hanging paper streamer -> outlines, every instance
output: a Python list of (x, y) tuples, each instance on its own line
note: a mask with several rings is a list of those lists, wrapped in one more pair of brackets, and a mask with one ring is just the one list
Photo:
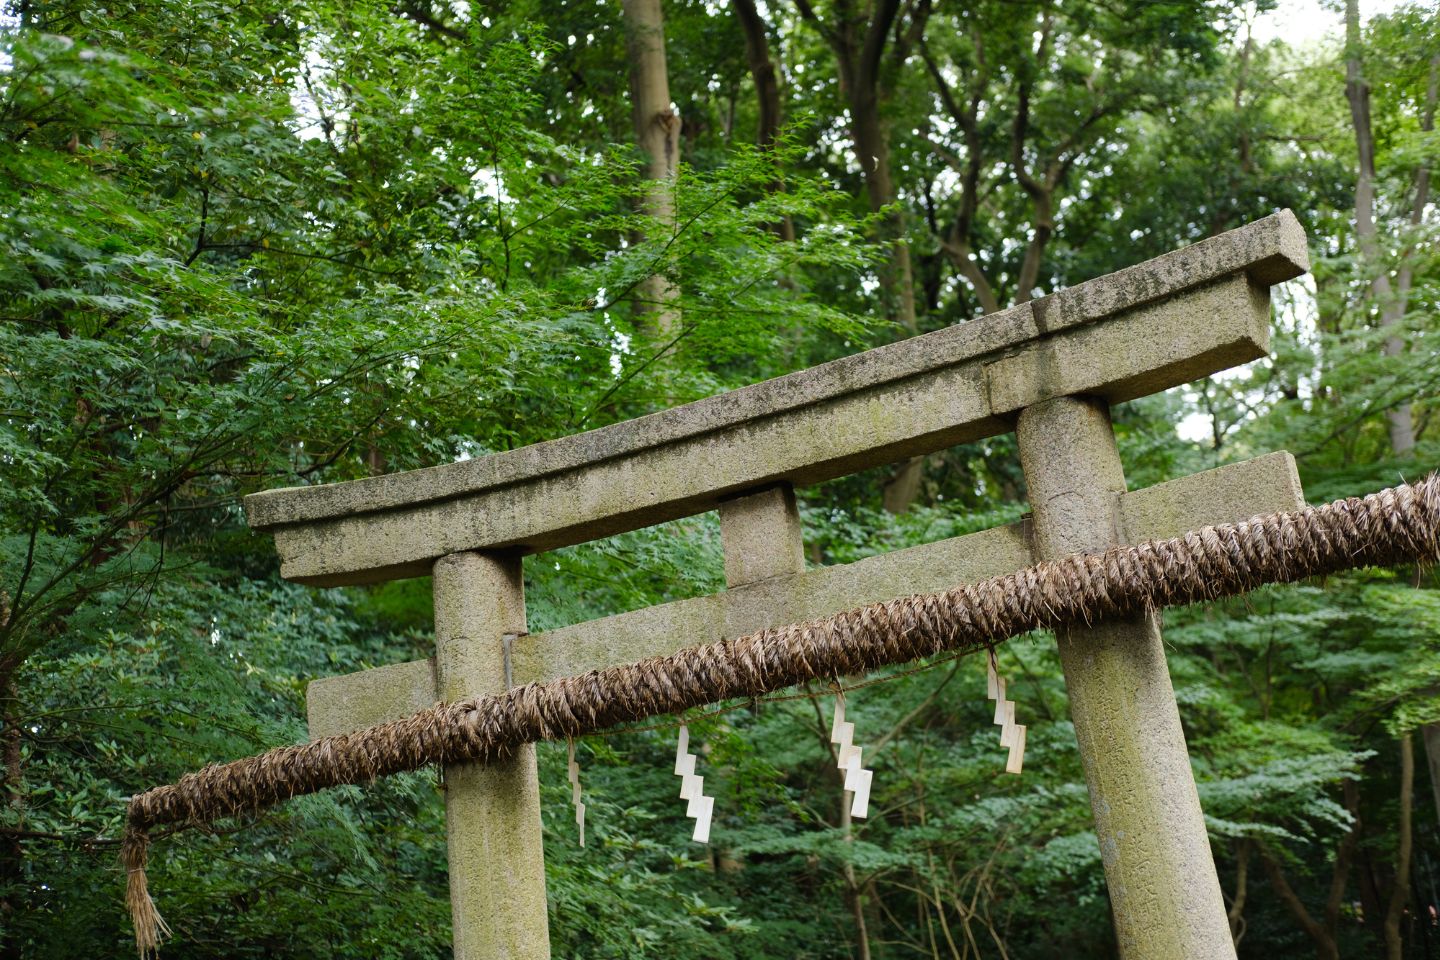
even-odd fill
[(1006, 699), (1006, 682), (998, 673), (996, 657), (992, 649), (989, 654), (987, 662), (987, 697), (996, 701), (994, 724), (1001, 726), (1000, 745), (1009, 749), (1005, 772), (1019, 775), (1022, 770), (1026, 739), (1026, 726), (1015, 724), (1015, 701)]
[(583, 848), (585, 844), (585, 819), (586, 807), (581, 798), (582, 794), (579, 778), (579, 769), (573, 739), (568, 739), (568, 778), (572, 788), (572, 802), (575, 808), (575, 819), (579, 832), (579, 846)]
[(838, 746), (837, 766), (844, 774), (844, 789), (852, 793), (851, 816), (857, 818), (868, 817), (868, 807), (873, 771), (863, 768), (861, 760), (861, 748), (854, 744), (854, 724), (845, 720), (843, 694), (837, 693), (830, 741)]
[(692, 840), (702, 843), (708, 843), (714, 798), (703, 795), (703, 777), (695, 775), (696, 756), (689, 752), (689, 740), (688, 725), (681, 724), (679, 732), (674, 774), (683, 778), (679, 797), (688, 801), (686, 815), (697, 820)]

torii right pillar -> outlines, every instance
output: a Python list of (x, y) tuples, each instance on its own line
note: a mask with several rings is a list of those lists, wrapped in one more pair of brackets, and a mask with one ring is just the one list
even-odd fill
[[(1101, 851), (1120, 954), (1126, 960), (1209, 960), (1236, 956), (1162, 644), (1158, 615), (1151, 613), (1133, 619), (1058, 630), (1058, 646)], [(1098, 552), (1121, 541), (1120, 498), (1127, 488), (1105, 400), (1061, 396), (1026, 408), (1019, 416), (1016, 439), (1029, 490), (1036, 560), (1047, 560), (1078, 552)]]

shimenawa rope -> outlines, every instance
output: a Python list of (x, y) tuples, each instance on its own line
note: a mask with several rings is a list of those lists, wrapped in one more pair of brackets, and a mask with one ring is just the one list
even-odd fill
[(1132, 616), (1154, 608), (1237, 595), (1269, 582), (1289, 582), (1356, 567), (1440, 559), (1440, 475), (1423, 481), (1321, 506), (1200, 529), (1178, 537), (1037, 564), (1014, 573), (932, 594), (910, 596), (586, 674), (524, 685), (499, 695), (443, 703), (398, 721), (209, 767), (138, 795), (129, 802), (121, 858), (128, 872), (126, 898), (142, 958), (170, 933), (148, 893), (145, 871), (151, 827), (166, 824), (191, 826), (264, 810), (289, 798), (435, 764), (502, 760), (522, 743), (578, 737), (605, 728), (727, 699), (755, 697), (809, 680), (864, 672), (949, 651), (972, 651), (1038, 628)]

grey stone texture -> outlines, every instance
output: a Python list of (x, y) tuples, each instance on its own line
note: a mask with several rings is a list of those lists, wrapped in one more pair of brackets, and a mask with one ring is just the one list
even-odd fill
[[(444, 772), (449, 876), (452, 905), (455, 960), (548, 960), (550, 954), (539, 787), (534, 744), (526, 744), (506, 761), (447, 765)], [(436, 653), (432, 695), (447, 701), (506, 690), (504, 635), (524, 632), (526, 624), (521, 559), (467, 553), (443, 557), (434, 566)]]
[(784, 482), (800, 486), (1007, 431), (1020, 407), (1054, 396), (1085, 392), (1115, 402), (1186, 382), (1266, 353), (1268, 285), (1305, 272), (1304, 233), (1288, 210), (1209, 240), (1010, 310), (624, 423), (474, 460), (344, 483), (267, 491), (245, 499), (251, 526), (274, 533), (286, 578), (322, 586), (424, 575), (440, 555), (471, 550), (542, 551), (709, 510), (733, 495)]
[[(1125, 960), (1180, 960), (1236, 957), (1164, 653), (1157, 615), (1152, 613), (1135, 619), (1058, 631), (1058, 644), (1076, 735), (1088, 785), (1121, 957)], [(1036, 554), (1047, 559), (1103, 549), (1121, 540), (1124, 511), (1120, 507), (1125, 481), (1105, 401), (1065, 397), (1042, 402), (1025, 410), (1018, 419), (1017, 440), (1030, 495)]]
[(1052, 397), (1088, 393), (1115, 403), (1151, 394), (1267, 354), (1269, 338), (1269, 288), (1257, 285), (1242, 274), (1233, 274), (1149, 306), (1123, 311), (1101, 322), (1071, 328), (1066, 335), (1041, 338), (1029, 349), (1015, 352), (985, 367), (991, 413), (1010, 413)]
[(1289, 452), (1279, 451), (1126, 493), (1118, 499), (1123, 542), (1134, 543), (1144, 540), (1174, 537), (1205, 526), (1235, 522), (1262, 514), (1298, 510), (1306, 506), (1295, 460)]
[(802, 529), (793, 487), (785, 482), (777, 486), (720, 503), (719, 510), (726, 583), (731, 588), (775, 577), (803, 573), (805, 566)]
[(375, 667), (348, 674), (321, 678), (311, 681), (306, 688), (308, 730), (312, 739), (345, 733), (400, 719), (432, 706), (440, 700), (435, 678), (434, 657), (420, 660)]
[[(775, 517), (777, 555), (787, 557), (793, 573), (730, 581), (734, 586), (719, 594), (672, 602), (517, 638), (512, 651), (513, 682), (517, 684), (574, 675), (673, 652), (688, 646), (736, 637), (752, 631), (832, 614), (865, 604), (1009, 574), (1033, 562), (1029, 520), (839, 565), (804, 570), (798, 551), (799, 529), (790, 498), (764, 491), (743, 510), (752, 517), (768, 509)], [(1293, 509), (1303, 504), (1294, 460), (1286, 453), (1274, 453), (1119, 496), (1125, 543), (1172, 537), (1208, 524), (1237, 521), (1259, 513)], [(432, 659), (426, 659), (313, 681), (306, 690), (310, 737), (334, 735), (405, 717), (437, 700)], [(743, 542), (757, 548), (757, 528), (746, 524), (753, 537)], [(722, 511), (722, 539), (727, 531)]]

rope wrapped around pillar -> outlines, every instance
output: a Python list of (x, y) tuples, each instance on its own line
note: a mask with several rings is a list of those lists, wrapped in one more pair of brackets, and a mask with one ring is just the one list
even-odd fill
[(878, 603), (812, 621), (764, 630), (623, 666), (518, 687), (499, 695), (438, 704), (405, 719), (217, 765), (139, 794), (129, 802), (121, 859), (129, 872), (126, 898), (142, 956), (155, 950), (166, 929), (149, 895), (144, 872), (150, 828), (202, 825), (228, 817), (257, 813), (293, 797), (436, 764), (501, 760), (522, 743), (578, 737), (605, 728), (729, 699), (755, 697), (813, 679), (857, 674), (950, 651), (969, 652), (1040, 628), (1129, 616), (1145, 610), (1233, 596), (1271, 582), (1289, 582), (1357, 567), (1440, 560), (1440, 475), (1416, 483), (1306, 509), (1201, 529), (1182, 536), (1046, 562), (970, 585)]

